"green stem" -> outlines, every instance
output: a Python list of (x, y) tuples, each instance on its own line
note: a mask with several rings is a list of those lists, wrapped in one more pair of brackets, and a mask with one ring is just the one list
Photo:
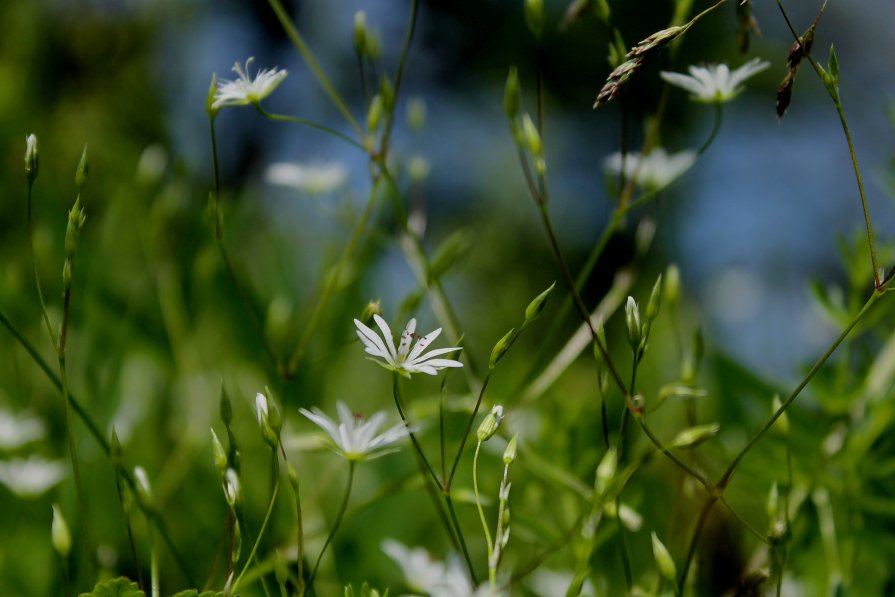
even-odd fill
[(477, 579), (471, 559), (454, 506), (449, 490), (443, 494), (447, 506), (451, 521), (455, 530), (457, 539), (464, 557), (473, 584), (477, 584)]
[(349, 464), (349, 474), (347, 486), (340, 508), (331, 530), (320, 552), (307, 582), (307, 587), (312, 587), (322, 558), (333, 538), (338, 530), (347, 507), (352, 488), (356, 462), (350, 459)]
[(150, 573), (151, 595), (153, 597), (160, 597), (159, 574), (158, 558), (152, 531), (151, 526), (149, 530), (150, 554)]
[(279, 0), (268, 0), (281, 25), (304, 61), (326, 94), (337, 109), (341, 113), (348, 123), (352, 127), (359, 138), (363, 138), (363, 131), (357, 121), (348, 109), (341, 96), (332, 84), (326, 74), (320, 66), (316, 58), (291, 20)]
[(475, 418), (480, 407), (491, 376), (490, 370), (484, 379), (473, 410), (469, 418), (463, 435), (452, 465), (451, 471), (444, 484), (444, 490), (449, 492), (451, 487), (452, 481), (455, 476), (465, 445), (471, 433)]
[(432, 479), (437, 487), (443, 487), (441, 480), (440, 480), (423, 452), (404, 410), (402, 404), (399, 379), (401, 379), (396, 372), (393, 377), (393, 397), (400, 416), (404, 424), (408, 431), (409, 436), (416, 452), (424, 466), (425, 470)]
[(699, 473), (678, 458), (666, 447), (662, 443), (645, 422), (642, 414), (637, 414), (634, 418), (643, 432), (654, 446), (670, 460), (685, 472), (699, 482), (704, 488), (708, 488), (708, 481), (705, 476)]
[(353, 255), (372, 213), (380, 188), (381, 178), (374, 181), (366, 206), (360, 217), (355, 224), (338, 260), (325, 283), (321, 294), (313, 309), (308, 321), (300, 337), (286, 369), (286, 376), (288, 377), (294, 374), (304, 355), (311, 339), (314, 335), (329, 302), (338, 285), (344, 268)]
[(27, 210), (29, 245), (32, 268), (34, 274), (35, 284), (40, 304), (42, 316), (46, 326), (48, 334), (55, 349), (56, 343), (56, 337), (50, 322), (42, 291), (35, 256), (33, 236), (32, 211), (32, 200), (33, 180), (29, 180), (28, 184), (27, 203)]
[(683, 594), (687, 577), (695, 554), (698, 539), (711, 511), (720, 496), (712, 494), (708, 498), (699, 515), (688, 549), (684, 564), (681, 570), (677, 589), (680, 594)]
[[(419, 4), (419, 0), (411, 0), (410, 12), (408, 24), (397, 68), (394, 89), (394, 98), (398, 97), (403, 80), (403, 76), (407, 58), (416, 27), (417, 17)], [(379, 156), (387, 156), (390, 138), (393, 130), (396, 102), (388, 113), (380, 145)]]
[[(296, 507), (297, 534), (296, 538), (297, 548), (297, 568), (298, 588), (297, 593), (300, 597), (304, 595), (305, 591), (304, 566), (304, 537), (303, 518), (300, 493), (299, 479), (297, 473), (289, 468), (290, 482), (295, 499)], [(282, 441), (279, 445), (284, 462), (289, 466), (287, 456)]]
[(473, 486), (476, 504), (486, 541), (488, 559), (490, 562), (493, 552), (493, 544), (492, 539), (484, 513), (481, 503), (480, 493), (479, 493), (477, 477), (477, 464), (482, 442), (478, 440), (476, 447), (473, 460)]
[(274, 480), (273, 490), (267, 510), (263, 522), (248, 558), (246, 560), (241, 571), (233, 584), (233, 593), (238, 595), (237, 591), (239, 584), (249, 567), (255, 559), (258, 548), (268, 526), (276, 501), (278, 494), (280, 481), (278, 457), (275, 447), (272, 453), (272, 473)]
[(257, 111), (263, 116), (273, 121), (284, 122), (302, 125), (331, 135), (342, 140), (366, 153), (367, 149), (362, 144), (342, 133), (334, 129), (300, 117), (270, 113), (265, 110), (258, 104), (254, 104)]

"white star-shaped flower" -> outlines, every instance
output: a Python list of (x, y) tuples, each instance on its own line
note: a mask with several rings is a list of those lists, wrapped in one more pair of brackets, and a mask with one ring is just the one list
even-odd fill
[[(434, 375), (443, 368), (462, 367), (462, 363), (456, 360), (443, 358), (433, 358), (462, 349), (458, 347), (436, 349), (424, 354), (423, 351), (441, 334), (441, 327), (421, 337), (415, 335), (416, 319), (411, 319), (402, 334), (396, 351), (391, 330), (383, 318), (374, 314), (374, 320), (382, 332), (381, 336), (358, 320), (354, 320), (358, 336), (365, 347), (365, 352), (377, 358), (370, 359), (387, 369), (409, 378), (411, 373), (419, 372)], [(418, 338), (417, 343), (410, 348), (414, 338)]]
[(249, 67), (255, 58), (251, 57), (247, 60), (244, 68), (236, 62), (232, 70), (238, 75), (237, 79), (219, 81), (212, 108), (216, 110), (224, 106), (242, 106), (252, 104), (257, 104), (271, 93), (287, 75), (287, 71), (276, 68), (259, 70), (253, 79), (248, 75)]
[(314, 408), (310, 411), (303, 408), (298, 410), (302, 414), (325, 431), (331, 440), (330, 448), (348, 461), (360, 461), (373, 459), (398, 450), (393, 444), (410, 433), (411, 429), (401, 422), (376, 436), (378, 430), (387, 417), (383, 410), (367, 418), (355, 415), (344, 402), (338, 401), (337, 406), (339, 417), (338, 424), (319, 409)]
[(496, 589), (491, 589), (486, 583), (475, 589), (466, 572), (460, 559), (454, 554), (444, 562), (434, 560), (426, 550), (419, 547), (409, 548), (394, 539), (386, 539), (382, 545), (382, 549), (401, 569), (408, 587), (414, 591), (425, 593), (431, 597), (505, 597), (506, 593)]
[[(635, 179), (638, 185), (647, 190), (660, 190), (678, 178), (696, 162), (697, 153), (688, 150), (670, 154), (661, 148), (656, 148), (644, 156), (637, 152), (628, 152), (624, 158), (625, 178), (630, 179)], [(615, 153), (606, 158), (604, 166), (609, 173), (618, 174), (622, 168), (622, 157), (621, 153)]]
[(661, 77), (670, 84), (680, 87), (690, 92), (693, 100), (708, 103), (721, 103), (729, 101), (738, 95), (742, 90), (741, 84), (747, 79), (767, 68), (771, 63), (755, 58), (732, 71), (726, 64), (712, 64), (704, 66), (692, 66), (688, 67), (689, 75), (671, 72), (661, 72)]

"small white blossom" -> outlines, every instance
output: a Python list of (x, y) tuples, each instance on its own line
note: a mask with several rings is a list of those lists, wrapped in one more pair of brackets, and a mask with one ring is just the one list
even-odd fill
[[(463, 367), (462, 363), (456, 360), (435, 357), (460, 350), (460, 347), (435, 349), (423, 355), (423, 351), (441, 334), (441, 327), (421, 337), (415, 335), (416, 319), (410, 319), (400, 338), (399, 346), (396, 351), (391, 330), (383, 318), (374, 314), (374, 320), (382, 332), (381, 336), (358, 320), (354, 320), (358, 336), (365, 347), (365, 352), (384, 361), (370, 359), (387, 369), (409, 378), (414, 371), (436, 376), (438, 370), (451, 367)], [(411, 350), (411, 345), (414, 337), (419, 338)]]
[(282, 81), (288, 75), (287, 71), (276, 68), (259, 70), (253, 79), (249, 75), (249, 67), (255, 58), (251, 57), (246, 61), (245, 67), (236, 62), (232, 70), (238, 75), (237, 79), (220, 81), (212, 105), (213, 110), (225, 106), (242, 106), (252, 104), (257, 104), (271, 93)]
[(266, 171), (265, 178), (268, 183), (291, 188), (313, 195), (321, 195), (337, 190), (345, 184), (348, 174), (346, 167), (340, 163), (317, 164), (317, 163), (304, 164), (280, 162), (270, 165)]
[(692, 98), (696, 101), (708, 103), (721, 103), (729, 101), (738, 95), (742, 90), (741, 84), (747, 79), (767, 68), (771, 63), (755, 58), (733, 71), (725, 64), (711, 64), (704, 66), (692, 66), (688, 67), (689, 75), (671, 72), (661, 72), (661, 77), (667, 82), (691, 92)]
[[(687, 150), (669, 155), (663, 148), (656, 148), (644, 156), (637, 152), (628, 152), (624, 158), (625, 178), (636, 180), (637, 184), (646, 190), (660, 190), (675, 180), (688, 170), (695, 162), (697, 156), (695, 152)], [(611, 174), (619, 174), (622, 168), (622, 153), (615, 153), (606, 158), (604, 165), (605, 169)]]
[(5, 450), (13, 450), (33, 441), (43, 438), (45, 434), (45, 429), (41, 420), (34, 417), (19, 415), (18, 416), (6, 410), (0, 410), (0, 449)]
[(65, 465), (60, 461), (48, 461), (38, 456), (30, 456), (27, 460), (19, 459), (14, 459), (7, 461), (0, 461), (0, 484), (6, 485), (13, 493), (22, 498), (33, 498), (39, 496), (58, 483), (65, 477)]
[(426, 594), (432, 597), (498, 597), (506, 594), (496, 590), (492, 590), (486, 583), (476, 589), (468, 577), (463, 564), (458, 557), (449, 557), (445, 563), (433, 559), (424, 548), (409, 548), (397, 541), (390, 539), (383, 542), (382, 549), (401, 569), (406, 583), (411, 590)]
[(398, 450), (398, 448), (391, 445), (410, 433), (411, 429), (402, 423), (393, 426), (380, 435), (375, 435), (386, 418), (386, 412), (380, 411), (367, 418), (355, 415), (344, 402), (338, 401), (337, 406), (339, 417), (338, 423), (326, 416), (320, 409), (314, 408), (310, 411), (304, 408), (299, 409), (302, 414), (324, 430), (329, 436), (332, 443), (331, 447), (337, 454), (350, 461), (361, 461), (376, 458)]

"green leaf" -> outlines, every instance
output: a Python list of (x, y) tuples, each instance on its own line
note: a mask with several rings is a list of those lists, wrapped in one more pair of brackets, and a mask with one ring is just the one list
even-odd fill
[(125, 577), (120, 577), (99, 583), (95, 586), (92, 592), (80, 594), (80, 597), (145, 597), (145, 594), (136, 583)]
[(200, 593), (195, 589), (190, 589), (181, 591), (171, 596), (172, 597), (223, 597), (223, 592), (217, 591), (205, 591)]

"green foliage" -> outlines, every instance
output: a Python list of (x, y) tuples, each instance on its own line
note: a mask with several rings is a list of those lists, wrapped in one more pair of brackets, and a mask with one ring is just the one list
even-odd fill
[[(145, 593), (140, 589), (136, 582), (124, 577), (120, 577), (98, 583), (90, 593), (82, 593), (79, 597), (145, 597)], [(196, 595), (194, 590), (193, 595)]]

